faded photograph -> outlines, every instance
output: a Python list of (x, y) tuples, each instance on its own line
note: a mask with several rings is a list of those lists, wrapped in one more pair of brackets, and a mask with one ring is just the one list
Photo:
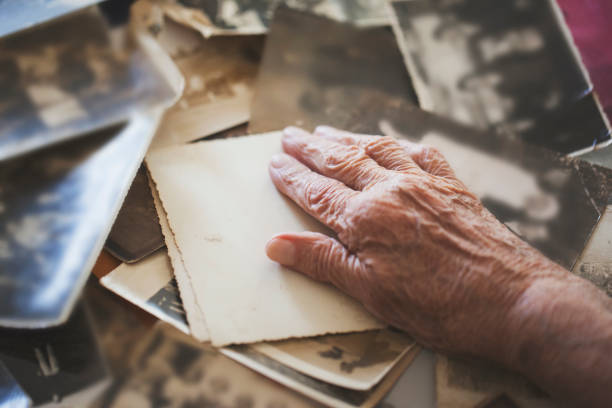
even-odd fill
[(237, 345), (221, 349), (222, 353), (234, 360), (278, 382), (283, 385), (311, 398), (327, 406), (335, 406), (345, 408), (357, 407), (366, 408), (374, 407), (382, 400), (420, 351), (420, 347), (415, 347), (403, 356), (400, 360), (378, 384), (368, 390), (363, 391), (345, 388), (319, 380), (303, 374), (255, 350), (251, 345)]
[(148, 407), (156, 407), (160, 406), (181, 408), (189, 406), (198, 407), (258, 407), (262, 408), (275, 407), (312, 407), (316, 404), (233, 361), (222, 355), (211, 346), (199, 343), (194, 339), (163, 323), (158, 323), (149, 335), (139, 344), (138, 349), (133, 357), (129, 373), (113, 383), (111, 389), (98, 405), (99, 408)]
[(280, 6), (284, 6), (313, 13), (344, 22), (348, 22), (360, 26), (380, 26), (389, 24), (388, 13), (385, 0), (166, 0), (158, 3), (169, 16), (199, 31), (206, 37), (216, 34), (261, 34), (266, 32), (274, 16), (275, 10)]
[(557, 405), (542, 391), (523, 377), (492, 364), (482, 362), (470, 361), (447, 357), (443, 355), (436, 355), (436, 400), (439, 408), (473, 408), (477, 406), (496, 406), (491, 404), (497, 395), (503, 394), (517, 406), (535, 408), (553, 408)]
[(321, 336), (304, 339), (293, 339), (275, 342), (252, 344), (254, 350), (302, 373), (326, 382), (350, 389), (365, 390), (369, 389), (378, 383), (403, 355), (415, 345), (414, 341), (402, 332), (389, 329), (384, 329), (355, 333)]
[(264, 36), (217, 37), (205, 39), (197, 32), (167, 19), (163, 27), (156, 37), (161, 47), (170, 57), (185, 80), (183, 94), (176, 104), (167, 111), (154, 140), (151, 149), (156, 149), (175, 144), (186, 143), (227, 129), (248, 121), (250, 114), (249, 109), (252, 97), (252, 90), (255, 80), (264, 42)]
[(528, 141), (565, 153), (587, 149), (610, 140), (610, 130), (584, 70), (563, 28), (560, 13), (552, 0), (515, 0), (500, 2), (481, 0), (446, 1), (442, 0), (417, 0), (413, 1), (392, 1), (393, 24), (422, 107), (427, 110), (472, 126), (518, 136)]
[[(416, 102), (409, 76), (402, 64), (402, 58), (392, 33), (386, 28), (359, 29), (352, 26), (298, 11), (284, 8), (278, 10), (268, 36), (256, 84), (255, 95), (251, 109), (250, 133), (260, 133), (277, 130), (289, 125), (295, 125), (311, 130), (319, 124), (331, 124), (350, 131), (370, 120), (353, 113), (358, 105), (363, 111), (381, 113), (379, 102), (384, 99), (385, 105), (400, 106), (415, 106)], [(368, 113), (366, 117), (371, 118), (373, 114)]]
[(119, 29), (109, 32), (107, 24), (101, 15), (94, 10), (89, 10), (17, 35), (0, 39), (0, 126), (3, 130), (3, 136), (0, 142), (0, 160), (36, 149), (46, 145), (82, 135), (97, 129), (124, 121), (137, 111), (169, 103), (175, 95), (144, 53), (131, 45), (127, 30)]

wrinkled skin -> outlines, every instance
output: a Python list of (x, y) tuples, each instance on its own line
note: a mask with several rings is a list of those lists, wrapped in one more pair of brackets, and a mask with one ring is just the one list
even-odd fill
[[(284, 153), (273, 157), (269, 170), (276, 187), (314, 217), (333, 230), (336, 238), (317, 233), (281, 234), (271, 239), (266, 249), (270, 258), (317, 280), (330, 283), (362, 302), (369, 311), (382, 320), (409, 333), (421, 343), (445, 352), (488, 358), (520, 371), (532, 371), (530, 364), (537, 364), (532, 355), (549, 355), (536, 350), (532, 340), (561, 334), (538, 333), (544, 318), (533, 310), (553, 310), (558, 313), (567, 306), (542, 302), (547, 293), (563, 290), (566, 281), (591, 296), (594, 289), (582, 282), (575, 282), (570, 274), (521, 240), (495, 218), (454, 174), (445, 158), (435, 149), (387, 137), (358, 135), (320, 126), (313, 134), (297, 128), (286, 128), (282, 141)], [(554, 394), (556, 378), (538, 382)], [(576, 319), (558, 324), (560, 332), (571, 330)], [(546, 363), (557, 357), (556, 349)]]
[[(314, 136), (296, 128), (288, 128), (283, 139), (283, 148), (288, 154), (274, 159), (269, 173), (277, 187), (311, 214), (336, 232), (338, 240), (319, 234), (286, 234), (277, 238), (292, 240), (298, 249), (295, 260), (289, 265), (318, 280), (330, 282), (364, 303), (369, 311), (384, 321), (409, 332), (423, 343), (436, 348), (467, 353), (483, 346), (474, 341), (474, 334), (457, 328), (468, 328), (476, 315), (481, 315), (499, 286), (506, 288), (501, 307), (509, 307), (534, 277), (507, 269), (504, 265), (515, 262), (533, 250), (495, 219), (456, 177), (443, 156), (434, 149), (405, 142), (401, 144), (389, 137), (360, 136), (320, 127)], [(310, 242), (306, 245), (298, 245), (304, 238)]]

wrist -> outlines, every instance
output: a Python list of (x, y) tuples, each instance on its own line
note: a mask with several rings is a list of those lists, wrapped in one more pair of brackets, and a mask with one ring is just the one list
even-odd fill
[(608, 357), (612, 351), (612, 309), (610, 299), (592, 284), (574, 276), (562, 269), (561, 273), (535, 280), (523, 293), (509, 312), (507, 330), (502, 343), (502, 353), (497, 357), (497, 361), (529, 378), (552, 395), (567, 401), (568, 405), (597, 406), (612, 385), (612, 366)]

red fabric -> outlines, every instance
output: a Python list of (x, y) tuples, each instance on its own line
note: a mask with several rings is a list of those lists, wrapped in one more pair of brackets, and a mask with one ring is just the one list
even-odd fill
[(612, 120), (612, 0), (557, 0), (563, 12), (568, 25), (583, 59), (600, 100), (609, 119)]

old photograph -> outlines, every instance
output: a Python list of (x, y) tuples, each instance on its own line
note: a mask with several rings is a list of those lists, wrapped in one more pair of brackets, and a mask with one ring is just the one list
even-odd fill
[(187, 406), (239, 407), (265, 408), (270, 407), (311, 407), (316, 404), (294, 392), (285, 388), (224, 356), (209, 345), (202, 344), (165, 323), (159, 323), (139, 345), (131, 361), (129, 374), (113, 383), (110, 390), (98, 404), (98, 408), (151, 407), (160, 406), (182, 408)]
[(218, 37), (206, 39), (193, 30), (167, 19), (156, 38), (161, 47), (170, 57), (184, 78), (184, 88), (181, 98), (168, 110), (152, 144), (151, 150), (177, 144), (182, 144), (217, 133), (245, 122), (249, 120), (252, 92), (262, 51), (264, 38), (260, 36)]
[(7, 37), (0, 40), (0, 87), (3, 91), (0, 95), (0, 126), (3, 130), (3, 136), (0, 142), (0, 160), (68, 139), (84, 135), (91, 131), (125, 121), (135, 112), (170, 103), (175, 94), (153, 65), (145, 53), (132, 45), (127, 30), (119, 30), (109, 34), (107, 24), (98, 12), (90, 9), (26, 32), (21, 35)]
[[(22, 157), (17, 157), (3, 162), (0, 181), (3, 187), (0, 193), (0, 269), (4, 273), (0, 283), (0, 323), (8, 327), (44, 327), (61, 323), (66, 319), (89, 275), (91, 268), (104, 244), (107, 233), (153, 136), (160, 113), (154, 112), (135, 116), (127, 123), (100, 131), (65, 145), (59, 145)], [(71, 254), (68, 262), (64, 250)]]
[(409, 75), (402, 65), (402, 58), (392, 33), (386, 28), (361, 29), (307, 13), (283, 8), (278, 10), (267, 40), (256, 84), (255, 94), (251, 109), (250, 134), (278, 130), (290, 125), (299, 126), (309, 130), (320, 124), (327, 124), (350, 130), (363, 126), (367, 118), (354, 114), (356, 104), (364, 111), (380, 113), (380, 100), (385, 98), (385, 105), (398, 106), (417, 106)]
[(415, 347), (402, 357), (381, 382), (367, 391), (361, 391), (344, 388), (307, 376), (278, 362), (246, 345), (226, 347), (220, 350), (223, 354), (240, 363), (287, 387), (311, 398), (325, 405), (343, 408), (371, 408), (377, 405), (385, 396), (420, 351), (420, 347)]
[(303, 339), (294, 339), (276, 342), (258, 343), (251, 346), (254, 350), (271, 358), (295, 370), (314, 378), (349, 389), (368, 390), (377, 384), (391, 369), (415, 344), (411, 338), (403, 333), (390, 329), (381, 329), (372, 331), (335, 335), (329, 335)]
[(205, 38), (214, 35), (243, 34), (261, 34), (267, 31), (278, 7), (289, 7), (297, 10), (306, 11), (339, 21), (351, 23), (358, 26), (384, 26), (389, 24), (388, 11), (385, 0), (233, 0), (158, 0), (152, 2), (168, 16), (199, 31)]
[(185, 333), (190, 333), (176, 281), (172, 273), (172, 269), (166, 250), (161, 249), (141, 261), (131, 264), (122, 264), (110, 273), (100, 279), (100, 283), (107, 288), (132, 303), (138, 306), (160, 319), (174, 326)]
[(472, 126), (518, 136), (525, 140), (565, 153), (588, 149), (595, 145), (609, 142), (610, 128), (580, 60), (563, 28), (560, 12), (553, 0), (515, 0), (500, 2), (462, 0), (451, 2), (422, 0), (410, 1), (392, 1), (394, 28), (422, 107), (427, 110)]

